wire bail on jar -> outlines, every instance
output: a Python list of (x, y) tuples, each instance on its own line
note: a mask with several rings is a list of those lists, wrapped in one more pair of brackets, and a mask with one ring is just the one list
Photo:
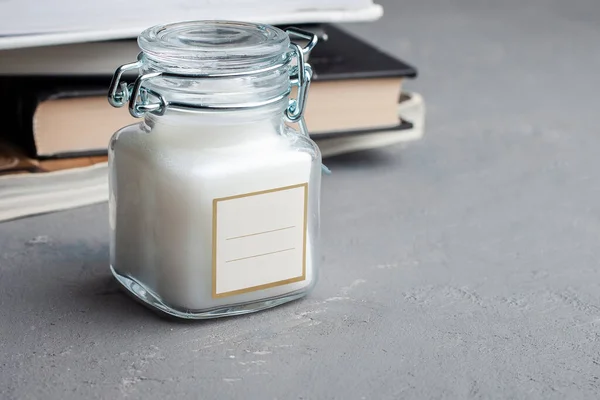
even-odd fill
[[(140, 53), (136, 62), (123, 65), (117, 68), (111, 82), (108, 95), (108, 101), (114, 107), (121, 107), (128, 103), (129, 111), (132, 116), (138, 118), (149, 112), (160, 115), (164, 114), (167, 108), (194, 109), (200, 110), (227, 111), (245, 108), (255, 108), (274, 103), (289, 95), (289, 92), (265, 101), (236, 104), (229, 104), (225, 106), (215, 105), (202, 105), (169, 101), (161, 94), (144, 86), (144, 83), (154, 78), (181, 78), (185, 79), (228, 78), (259, 74), (278, 69), (285, 63), (291, 63), (290, 58), (283, 63), (258, 70), (252, 70), (244, 72), (197, 74), (179, 74), (168, 72), (152, 72), (141, 74), (132, 84), (121, 81), (123, 74), (128, 71), (138, 69), (142, 66), (143, 53)], [(317, 35), (297, 28), (289, 28), (284, 31), (292, 38), (297, 38), (307, 40), (307, 44), (303, 47), (295, 43), (290, 43), (292, 58), (296, 58), (296, 65), (290, 67), (290, 83), (298, 88), (297, 98), (289, 100), (289, 104), (285, 112), (286, 119), (293, 123), (298, 123), (302, 118), (306, 103), (306, 99), (312, 76), (312, 68), (305, 60), (306, 55), (314, 48), (318, 40)]]

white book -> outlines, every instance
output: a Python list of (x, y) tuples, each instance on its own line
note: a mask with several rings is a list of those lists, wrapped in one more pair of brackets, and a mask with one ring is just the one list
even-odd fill
[(0, 50), (6, 49), (131, 38), (138, 36), (141, 31), (153, 25), (190, 20), (237, 20), (278, 25), (287, 24), (368, 21), (378, 19), (383, 13), (382, 7), (373, 3), (373, 0), (173, 0), (146, 0), (142, 1), (102, 0), (0, 0)]
[(108, 193), (108, 171), (106, 163), (102, 163), (91, 166), (47, 173), (0, 176), (0, 221), (8, 220), (27, 216), (69, 209), (107, 201)]

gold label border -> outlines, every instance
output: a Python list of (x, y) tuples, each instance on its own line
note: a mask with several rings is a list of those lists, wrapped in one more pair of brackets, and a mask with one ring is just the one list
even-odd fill
[[(298, 184), (237, 195), (213, 199), (212, 212), (213, 210), (212, 223), (212, 298), (221, 298), (270, 288), (292, 283), (304, 281), (306, 278), (306, 248), (308, 213), (308, 182)], [(217, 276), (217, 217), (217, 207), (219, 202), (281, 191), (294, 189), (304, 187), (304, 203), (302, 256), (302, 275), (284, 280), (269, 283), (217, 294), (216, 292)]]

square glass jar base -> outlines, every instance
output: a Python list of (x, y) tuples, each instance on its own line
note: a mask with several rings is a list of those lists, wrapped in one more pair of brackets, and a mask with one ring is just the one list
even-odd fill
[(185, 310), (177, 309), (165, 303), (157, 296), (138, 282), (131, 278), (120, 274), (110, 265), (111, 272), (127, 293), (146, 306), (155, 311), (174, 317), (191, 320), (211, 319), (246, 314), (268, 309), (303, 297), (308, 294), (309, 290), (303, 290), (276, 297), (253, 302), (235, 304), (202, 310)]

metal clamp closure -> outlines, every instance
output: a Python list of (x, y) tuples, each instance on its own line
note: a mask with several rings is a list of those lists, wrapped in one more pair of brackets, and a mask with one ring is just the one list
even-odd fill
[(296, 38), (307, 40), (307, 44), (303, 47), (295, 43), (290, 43), (292, 54), (292, 59), (288, 59), (284, 63), (246, 72), (202, 74), (177, 74), (165, 72), (152, 72), (139, 75), (133, 84), (129, 84), (121, 80), (124, 73), (132, 70), (139, 69), (142, 65), (143, 53), (139, 54), (136, 62), (120, 66), (113, 75), (108, 94), (108, 101), (114, 107), (121, 107), (128, 103), (130, 114), (137, 118), (149, 112), (162, 115), (168, 107), (188, 109), (212, 110), (217, 111), (259, 107), (276, 102), (289, 95), (289, 92), (275, 98), (260, 102), (246, 103), (223, 106), (215, 106), (169, 102), (163, 95), (144, 86), (144, 83), (151, 79), (161, 77), (191, 79), (214, 78), (224, 78), (259, 74), (274, 70), (288, 63), (292, 63), (295, 57), (296, 63), (290, 67), (290, 81), (292, 85), (298, 87), (297, 98), (289, 100), (289, 104), (285, 112), (285, 118), (294, 123), (301, 121), (305, 107), (308, 90), (313, 73), (311, 66), (305, 61), (305, 57), (314, 47), (317, 43), (318, 39), (315, 34), (295, 28), (289, 28), (285, 31), (291, 39)]

